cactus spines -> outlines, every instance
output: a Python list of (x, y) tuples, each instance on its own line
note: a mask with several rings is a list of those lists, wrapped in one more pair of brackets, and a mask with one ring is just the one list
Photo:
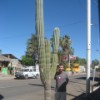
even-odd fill
[(47, 100), (51, 100), (51, 87), (50, 72), (50, 52), (49, 48), (50, 50), (50, 45), (49, 41), (45, 40), (44, 39), (44, 27), (43, 12), (43, 0), (35, 0), (36, 8), (36, 20), (35, 18), (36, 22), (36, 32), (38, 40), (38, 47), (39, 61), (40, 76), (40, 77), (44, 87), (44, 99)]
[(56, 53), (58, 52), (59, 47), (59, 43), (60, 31), (58, 27), (56, 27), (55, 29), (54, 27), (54, 32), (53, 33), (54, 39), (53, 48), (54, 48), (53, 52)]
[[(35, 16), (36, 14), (35, 20), (36, 24), (35, 29), (36, 27), (36, 32), (38, 40), (38, 47), (39, 61), (40, 77), (44, 87), (44, 99), (47, 100), (51, 100), (51, 72), (53, 67), (54, 67), (55, 69), (58, 63), (58, 54), (57, 54), (59, 46), (59, 32), (60, 34), (59, 28), (55, 28), (54, 33), (54, 42), (53, 49), (54, 47), (53, 51), (54, 50), (52, 55), (52, 59), (53, 63), (51, 61), (51, 56), (50, 45), (50, 41), (49, 41), (45, 39), (44, 38), (44, 26), (43, 11), (43, 0), (35, 0), (36, 8), (36, 12)], [(53, 66), (52, 69), (51, 66)], [(55, 72), (54, 70), (53, 73)]]
[(54, 27), (53, 36), (53, 42), (52, 40), (53, 44), (52, 42), (53, 46), (53, 50), (52, 57), (52, 61), (51, 68), (52, 76), (53, 78), (56, 71), (56, 69), (58, 62), (58, 56), (59, 42), (60, 34), (60, 30), (57, 26), (55, 29)]
[(35, 11), (36, 9), (35, 14), (35, 19), (36, 25), (35, 25), (37, 37), (38, 37), (39, 47), (41, 44), (44, 45), (44, 23), (43, 10), (43, 0), (35, 0)]

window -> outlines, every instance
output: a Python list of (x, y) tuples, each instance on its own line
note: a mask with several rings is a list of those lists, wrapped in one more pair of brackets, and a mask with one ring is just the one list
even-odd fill
[(36, 68), (35, 68), (32, 70), (36, 72)]

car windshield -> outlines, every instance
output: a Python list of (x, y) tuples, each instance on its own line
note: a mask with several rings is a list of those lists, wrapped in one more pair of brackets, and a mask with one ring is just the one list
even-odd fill
[(23, 69), (20, 71), (24, 72), (28, 72), (30, 70), (28, 69)]

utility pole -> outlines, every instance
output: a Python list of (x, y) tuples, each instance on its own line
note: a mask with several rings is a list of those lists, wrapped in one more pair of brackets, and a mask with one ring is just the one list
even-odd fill
[[(99, 52), (98, 50), (98, 56), (100, 52), (100, 0), (98, 0), (98, 13), (99, 17), (98, 15), (99, 21), (99, 34), (98, 45), (99, 45), (98, 48)], [(100, 65), (100, 55), (98, 59), (99, 59), (99, 67)]]
[(86, 95), (87, 97), (90, 93), (90, 71), (91, 57), (91, 0), (87, 0), (87, 72), (86, 85)]

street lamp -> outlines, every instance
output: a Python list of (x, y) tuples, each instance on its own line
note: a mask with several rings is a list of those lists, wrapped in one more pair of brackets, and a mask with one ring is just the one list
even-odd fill
[(90, 93), (90, 70), (91, 56), (91, 0), (87, 0), (87, 72), (86, 85), (86, 95), (88, 96)]

